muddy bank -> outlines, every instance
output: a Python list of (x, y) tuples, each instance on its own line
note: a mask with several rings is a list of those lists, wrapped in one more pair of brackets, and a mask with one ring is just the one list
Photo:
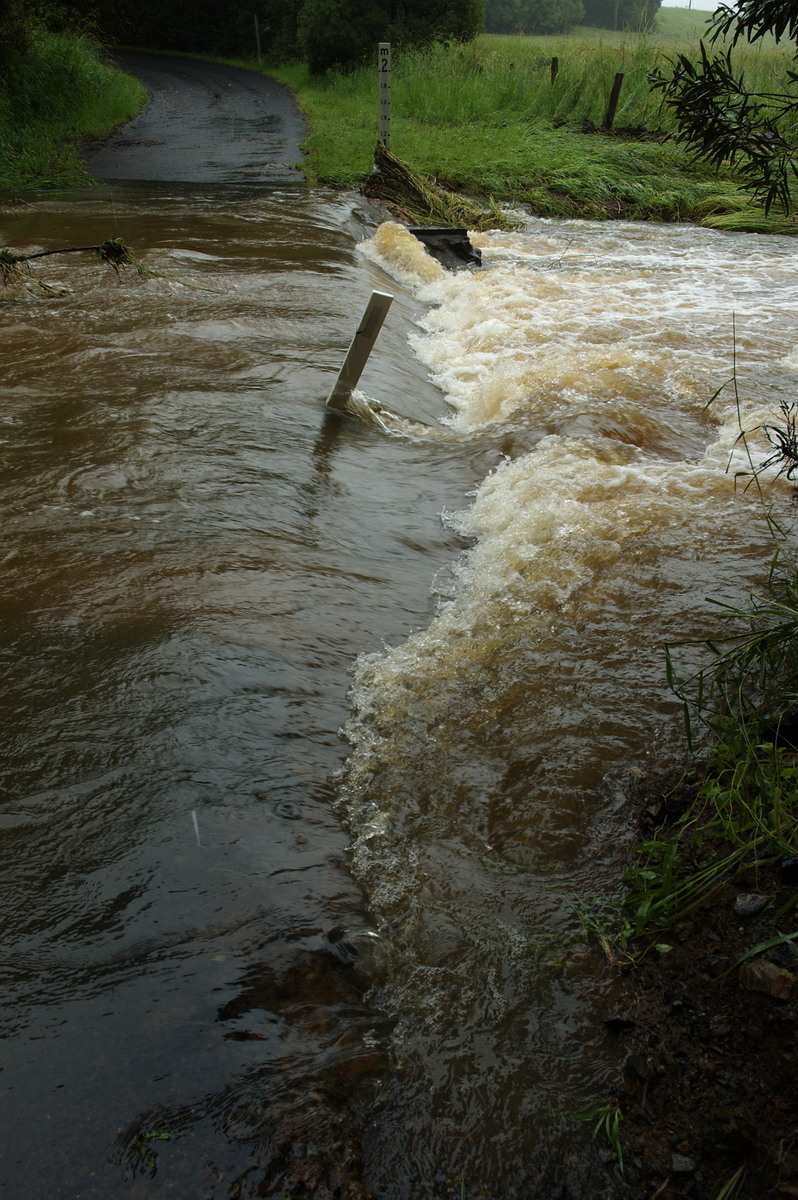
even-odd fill
[[(628, 1052), (615, 1099), (622, 1110), (621, 1135), (625, 1171), (622, 1179), (613, 1158), (607, 1168), (616, 1174), (620, 1195), (649, 1200), (714, 1200), (719, 1196), (753, 1200), (766, 1196), (798, 1196), (798, 1093), (795, 1088), (798, 1030), (798, 951), (792, 942), (771, 943), (796, 930), (798, 862), (787, 860), (752, 871), (742, 871), (660, 937), (668, 952), (651, 950), (636, 967), (610, 966), (612, 1006), (607, 1030)], [(674, 777), (644, 781), (639, 793), (642, 833), (649, 835), (653, 821), (673, 821), (701, 783), (695, 771), (673, 792)], [(764, 943), (770, 945), (759, 954), (750, 952)]]

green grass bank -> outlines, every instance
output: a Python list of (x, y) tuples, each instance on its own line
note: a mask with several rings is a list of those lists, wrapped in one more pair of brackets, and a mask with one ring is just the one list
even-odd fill
[[(447, 188), (474, 196), (527, 205), (541, 216), (697, 222), (719, 228), (794, 232), (794, 222), (774, 214), (769, 221), (739, 188), (731, 167), (719, 174), (697, 162), (672, 140), (674, 124), (649, 87), (648, 74), (678, 52), (695, 51), (708, 13), (664, 9), (662, 30), (650, 35), (581, 29), (566, 37), (482, 35), (472, 44), (434, 47), (395, 55), (392, 92), (392, 152)], [(377, 128), (377, 76), (373, 68), (313, 77), (301, 63), (264, 67), (292, 88), (309, 120), (306, 169), (310, 181), (357, 188), (371, 171)], [(739, 47), (740, 64), (750, 85), (781, 92), (790, 58), (784, 47)], [(605, 128), (612, 84), (619, 72), (624, 78), (611, 130)]]
[(80, 138), (102, 135), (136, 115), (147, 97), (142, 84), (104, 62), (97, 46), (83, 36), (34, 31), (24, 52), (8, 61), (0, 74), (0, 189), (13, 190), (66, 186), (87, 181), (77, 148)]
[[(391, 150), (402, 160), (446, 190), (509, 204), (523, 204), (540, 216), (698, 222), (715, 228), (794, 233), (797, 224), (774, 213), (768, 220), (741, 189), (729, 165), (718, 174), (690, 157), (673, 139), (673, 121), (649, 86), (648, 74), (679, 52), (695, 52), (710, 13), (662, 8), (655, 34), (616, 33), (580, 27), (566, 37), (483, 35), (470, 44), (439, 46), (394, 55)], [(12, 62), (0, 78), (0, 188), (13, 189), (68, 185), (86, 181), (76, 148), (82, 137), (103, 134), (138, 113), (146, 97), (142, 86), (104, 62), (94, 43), (82, 37), (36, 32), (24, 54)], [(313, 77), (301, 63), (259, 65), (250, 60), (242, 64), (276, 76), (291, 87), (308, 118), (305, 171), (310, 182), (357, 189), (371, 173), (377, 133), (377, 80), (374, 68)], [(772, 45), (738, 48), (739, 63), (752, 87), (781, 92), (790, 62), (789, 49)], [(618, 73), (624, 78), (611, 130), (605, 129), (611, 90)]]

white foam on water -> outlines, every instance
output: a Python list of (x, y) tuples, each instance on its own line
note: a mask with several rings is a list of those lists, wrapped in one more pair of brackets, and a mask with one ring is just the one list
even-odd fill
[(380, 225), (371, 239), (361, 243), (359, 250), (366, 258), (387, 270), (392, 277), (412, 290), (433, 282), (442, 282), (446, 276), (445, 270), (426, 250), (419, 240), (403, 225), (389, 221)]
[[(752, 458), (761, 462), (770, 447), (757, 427), (777, 416), (777, 400), (792, 384), (794, 319), (798, 314), (798, 285), (788, 262), (793, 243), (721, 235), (697, 229), (534, 222), (526, 233), (472, 235), (483, 251), (483, 269), (446, 273), (403, 226), (387, 222), (361, 250), (429, 306), (410, 340), (443, 392), (449, 411), (440, 415), (452, 433), (468, 434), (507, 426), (539, 439), (533, 451), (500, 462), (476, 490), (473, 505), (444, 519), (474, 545), (453, 569), (448, 595), (430, 625), (390, 652), (364, 658), (356, 673), (350, 781), (358, 775), (365, 746), (371, 771), (376, 754), (395, 760), (403, 721), (423, 737), (442, 738), (441, 704), (451, 728), (473, 722), (472, 706), (460, 692), (470, 665), (484, 671), (495, 656), (508, 656), (516, 639), (528, 641), (599, 610), (617, 572), (628, 572), (630, 555), (648, 562), (673, 552), (685, 562), (765, 538), (760, 498), (733, 477), (750, 475)], [(773, 485), (776, 503), (788, 503), (790, 491), (781, 480)], [(493, 678), (495, 705), (511, 684)], [(655, 591), (668, 585), (654, 570), (650, 584)], [(600, 659), (603, 648), (586, 642), (586, 653)], [(737, 350), (737, 387), (729, 384)], [(749, 578), (752, 564), (744, 563), (740, 575)]]
[[(793, 242), (694, 229), (536, 221), (521, 233), (471, 235), (484, 254), (481, 271), (444, 272), (403, 228), (389, 222), (361, 249), (427, 306), (410, 343), (442, 391), (441, 424), (464, 441), (515, 432), (520, 451), (501, 456), (461, 509), (443, 519), (471, 545), (452, 567), (434, 619), (401, 645), (360, 659), (355, 670), (349, 737), (353, 747), (342, 781), (342, 801), (353, 835), (353, 865), (373, 909), (391, 931), (397, 959), (384, 1003), (401, 1015), (396, 1036), (408, 1106), (462, 1122), (457, 1100), (431, 1077), (446, 1077), (441, 1042), (457, 1045), (458, 1068), (478, 1083), (485, 1042), (506, 1078), (486, 1102), (499, 1114), (512, 1111), (529, 1080), (513, 1074), (520, 1051), (502, 1017), (533, 995), (552, 1032), (540, 1035), (538, 1099), (565, 1082), (574, 1015), (567, 987), (540, 947), (566, 925), (564, 893), (597, 885), (594, 865), (582, 863), (607, 774), (643, 761), (662, 728), (678, 724), (678, 707), (666, 685), (663, 643), (713, 632), (705, 596), (740, 600), (767, 568), (772, 551), (760, 496), (745, 478), (770, 449), (758, 426), (775, 418), (794, 386), (798, 278), (792, 268)], [(771, 470), (766, 497), (790, 528), (790, 487)], [(575, 1086), (584, 1086), (585, 1063), (573, 1064)]]

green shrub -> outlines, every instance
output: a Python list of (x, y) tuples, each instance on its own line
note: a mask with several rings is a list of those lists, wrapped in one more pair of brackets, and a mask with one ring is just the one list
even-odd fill
[(84, 36), (29, 30), (27, 46), (10, 58), (0, 78), (0, 187), (38, 186), (51, 182), (77, 181), (85, 176), (74, 148), (79, 137), (103, 134), (138, 112), (147, 94), (139, 83), (103, 61), (96, 46)]

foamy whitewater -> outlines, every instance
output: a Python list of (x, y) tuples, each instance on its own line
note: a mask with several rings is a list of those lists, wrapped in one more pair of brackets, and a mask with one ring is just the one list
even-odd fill
[[(493, 468), (459, 510), (442, 518), (471, 545), (441, 583), (438, 615), (404, 644), (360, 660), (355, 676), (342, 807), (353, 836), (355, 870), (392, 946), (391, 966), (379, 999), (398, 1020), (394, 1049), (399, 1067), (381, 1144), (397, 1141), (397, 1154), (437, 1163), (449, 1159), (475, 1189), (508, 1186), (520, 1161), (533, 1188), (556, 1173), (558, 1112), (600, 1092), (612, 1056), (589, 1036), (589, 981), (580, 980), (567, 947), (580, 936), (574, 912), (616, 888), (623, 848), (632, 835), (622, 802), (624, 773), (680, 746), (679, 708), (665, 685), (664, 644), (718, 633), (717, 616), (704, 597), (737, 602), (766, 571), (772, 550), (758, 492), (736, 477), (767, 456), (768, 445), (755, 427), (778, 418), (778, 404), (795, 396), (798, 293), (793, 241), (677, 227), (532, 221), (522, 232), (471, 235), (483, 254), (482, 270), (446, 272), (402, 226), (386, 222), (360, 250), (427, 308), (408, 342), (441, 391), (440, 425), (465, 444), (488, 438), (498, 447)], [(789, 486), (770, 480), (767, 498), (791, 524)], [(702, 663), (698, 649), (684, 651), (685, 670)], [(396, 422), (391, 431), (423, 437), (417, 427)], [(479, 1143), (472, 1155), (463, 1149), (468, 1134)], [(390, 1161), (382, 1166), (389, 1195)]]

